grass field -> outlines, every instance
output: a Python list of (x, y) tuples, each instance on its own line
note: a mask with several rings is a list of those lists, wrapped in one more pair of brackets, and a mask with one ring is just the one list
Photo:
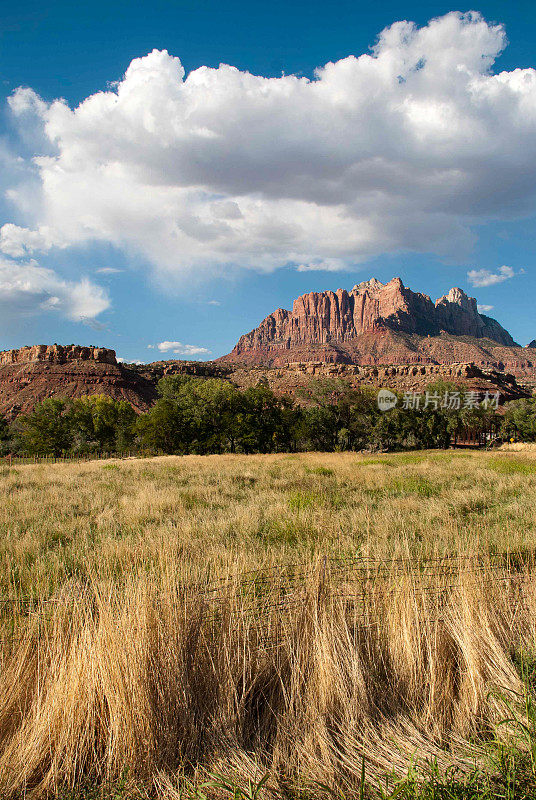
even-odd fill
[(196, 456), (0, 468), (1, 565), (0, 788), (3, 796), (153, 796), (169, 798), (328, 797), (477, 798), (536, 797), (536, 712), (532, 704), (532, 685), (536, 680), (536, 573), (533, 566), (536, 520), (536, 448), (495, 451), (435, 451), (369, 456), (351, 453), (254, 456)]

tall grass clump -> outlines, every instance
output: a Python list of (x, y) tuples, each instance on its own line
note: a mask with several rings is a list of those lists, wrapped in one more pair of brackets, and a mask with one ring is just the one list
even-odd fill
[[(532, 757), (530, 742), (519, 733), (532, 724), (516, 657), (534, 651), (536, 624), (536, 576), (529, 567), (514, 573), (489, 563), (460, 561), (428, 572), (397, 562), (374, 576), (321, 561), (287, 584), (274, 572), (240, 581), (232, 577), (217, 584), (186, 584), (175, 574), (141, 575), (120, 584), (98, 580), (66, 584), (52, 599), (21, 611), (17, 624), (3, 633), (3, 658), (0, 679), (0, 793), (5, 798), (57, 796), (84, 786), (100, 787), (126, 780), (145, 792), (185, 798), (185, 786), (211, 797), (247, 797), (257, 785), (263, 796), (289, 797), (299, 789), (312, 791), (310, 796), (358, 797), (366, 781), (369, 793), (401, 778), (411, 765), (433, 760), (439, 770), (458, 769), (464, 775), (486, 760), (489, 748), (515, 741), (517, 749)], [(231, 796), (223, 785), (243, 788)]]

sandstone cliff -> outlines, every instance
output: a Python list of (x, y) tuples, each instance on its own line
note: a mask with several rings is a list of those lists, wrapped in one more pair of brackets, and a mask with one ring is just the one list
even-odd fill
[(73, 398), (89, 394), (105, 394), (119, 400), (126, 400), (138, 411), (146, 410), (153, 401), (156, 395), (154, 383), (118, 364), (113, 350), (94, 347), (50, 345), (38, 345), (0, 352), (0, 412), (11, 418), (32, 410), (37, 403), (48, 397), (60, 397)]
[[(118, 364), (114, 350), (76, 345), (38, 345), (0, 352), (0, 412), (12, 418), (28, 411), (45, 398), (53, 396), (70, 398), (99, 393), (126, 400), (138, 411), (146, 410), (155, 401), (157, 380), (167, 375), (187, 375), (224, 378), (245, 386), (258, 379), (258, 368), (285, 368), (271, 373), (269, 379), (279, 391), (292, 393), (294, 384), (318, 376), (337, 374), (340, 365), (344, 366), (340, 377), (359, 383), (379, 383), (391, 378), (395, 387), (410, 388), (437, 375), (461, 378), (466, 385), (495, 386), (498, 380), (487, 373), (510, 373), (529, 385), (536, 384), (536, 347), (534, 342), (525, 348), (516, 345), (509, 333), (492, 318), (479, 314), (475, 300), (456, 287), (433, 303), (429, 296), (407, 289), (398, 277), (385, 284), (373, 279), (356, 285), (349, 293), (345, 290), (307, 293), (295, 300), (291, 312), (280, 308), (268, 316), (256, 329), (241, 337), (231, 354), (214, 362), (163, 361), (139, 366)], [(509, 399), (520, 389), (506, 384), (500, 388), (502, 399)]]
[(231, 376), (232, 382), (244, 389), (262, 382), (268, 384), (275, 392), (293, 396), (300, 402), (304, 402), (317, 380), (334, 379), (343, 381), (354, 388), (365, 386), (376, 387), (388, 387), (393, 390), (422, 392), (432, 383), (440, 381), (453, 383), (484, 396), (487, 391), (492, 395), (498, 391), (500, 403), (531, 396), (531, 388), (517, 383), (515, 376), (501, 371), (481, 369), (473, 363), (464, 363), (375, 366), (350, 364), (328, 364), (324, 362), (291, 362), (283, 368), (271, 367), (236, 367)]
[(71, 345), (65, 346), (55, 344), (53, 345), (36, 345), (0, 352), (0, 365), (15, 364), (27, 364), (37, 362), (45, 362), (61, 364), (76, 361), (89, 361), (117, 365), (115, 350), (88, 346)]
[(487, 338), (504, 346), (517, 346), (510, 334), (493, 319), (478, 313), (476, 301), (458, 288), (453, 289), (434, 304), (428, 296), (408, 289), (398, 277), (385, 284), (374, 279), (356, 285), (350, 292), (343, 290), (308, 293), (297, 298), (291, 311), (278, 309), (267, 317), (257, 328), (241, 337), (228, 359), (232, 360), (264, 350), (290, 351), (304, 345), (332, 345), (350, 343), (362, 334), (389, 330), (394, 332), (424, 336), (438, 336), (443, 332), (456, 336), (467, 336), (475, 338)]
[[(501, 402), (530, 394), (508, 373), (524, 366), (529, 372), (533, 363), (525, 357), (531, 350), (498, 346), (485, 350), (481, 340), (450, 336), (428, 337), (396, 333), (386, 329), (363, 334), (346, 346), (354, 359), (353, 363), (337, 361), (332, 354), (341, 355), (332, 345), (319, 345), (321, 357), (315, 362), (310, 357), (310, 346), (305, 346), (306, 357), (286, 364), (284, 368), (237, 364), (171, 360), (142, 365), (117, 364), (114, 350), (77, 346), (41, 345), (0, 352), (0, 412), (12, 419), (19, 414), (31, 411), (37, 403), (48, 397), (73, 398), (89, 394), (102, 394), (128, 401), (138, 412), (148, 409), (157, 397), (157, 382), (167, 375), (188, 375), (201, 378), (215, 377), (229, 380), (239, 387), (255, 386), (260, 380), (265, 381), (278, 393), (293, 395), (300, 400), (316, 379), (337, 377), (355, 386), (366, 384), (391, 387), (402, 390), (422, 388), (435, 379), (452, 380), (480, 392), (500, 390)], [(460, 355), (468, 352), (480, 358), (480, 365), (462, 362)], [(299, 347), (292, 350), (293, 354), (301, 352)]]
[(356, 285), (350, 292), (343, 290), (307, 293), (294, 301), (292, 311), (278, 309), (267, 317), (256, 329), (242, 336), (231, 353), (218, 361), (229, 364), (259, 366), (284, 366), (290, 362), (315, 362), (372, 365), (475, 363), (479, 368), (511, 372), (517, 376), (536, 381), (536, 361), (532, 347), (521, 348), (497, 321), (478, 312), (476, 300), (457, 287), (433, 303), (429, 296), (407, 289), (398, 277), (385, 284), (373, 279)]

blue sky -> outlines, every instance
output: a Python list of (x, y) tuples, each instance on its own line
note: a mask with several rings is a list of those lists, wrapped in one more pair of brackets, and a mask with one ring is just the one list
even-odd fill
[[(463, 8), (443, 3), (218, 3), (208, 2), (95, 3), (79, 8), (64, 2), (1, 4), (0, 220), (0, 350), (38, 342), (91, 343), (114, 348), (122, 359), (147, 361), (160, 357), (214, 358), (229, 351), (238, 338), (278, 306), (288, 307), (301, 292), (351, 286), (373, 275), (384, 281), (398, 274), (409, 287), (438, 297), (457, 284), (471, 294), (523, 344), (535, 338), (536, 88), (530, 69), (536, 65), (536, 10), (530, 3), (479, 3), (482, 19), (443, 15)], [(414, 21), (416, 28), (391, 26), (401, 20)], [(373, 52), (381, 30), (391, 28)]]

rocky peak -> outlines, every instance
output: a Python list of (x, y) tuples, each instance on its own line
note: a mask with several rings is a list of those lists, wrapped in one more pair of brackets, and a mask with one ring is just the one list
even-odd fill
[(434, 304), (428, 296), (405, 287), (401, 279), (397, 277), (385, 284), (374, 278), (357, 284), (350, 292), (341, 288), (336, 291), (310, 292), (299, 297), (294, 301), (292, 311), (279, 309), (271, 314), (254, 330), (240, 338), (230, 357), (265, 348), (289, 349), (311, 345), (332, 345), (349, 342), (366, 333), (390, 330), (395, 332), (425, 336), (438, 336), (443, 332), (456, 336), (465, 336), (490, 339), (500, 344), (511, 346), (515, 345), (514, 339), (494, 319), (478, 313), (476, 301), (456, 286)]
[(385, 285), (374, 277), (369, 280), (360, 283), (355, 285), (352, 290), (352, 293), (359, 294), (363, 294), (366, 292), (371, 295), (375, 295), (384, 288)]
[(443, 305), (452, 304), (457, 306), (471, 314), (478, 314), (476, 299), (468, 296), (460, 287), (452, 287), (447, 295), (440, 298), (435, 303), (436, 307)]
[(479, 338), (487, 338), (502, 344), (510, 346), (515, 345), (513, 338), (508, 333), (496, 320), (483, 314), (479, 314), (475, 297), (468, 296), (461, 288), (456, 287), (451, 289), (447, 295), (438, 299), (435, 305), (439, 322), (444, 330), (455, 335), (464, 335)]

